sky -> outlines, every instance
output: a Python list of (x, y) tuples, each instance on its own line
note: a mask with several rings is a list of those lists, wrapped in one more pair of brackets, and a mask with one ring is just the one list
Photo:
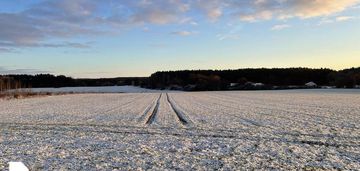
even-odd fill
[(49, 73), (57, 75), (61, 74), (78, 78), (118, 77), (131, 76), (148, 76), (157, 71), (196, 69), (222, 69), (292, 67), (330, 68), (338, 70), (353, 67), (360, 67), (360, 0), (173, 0), (0, 0), (0, 74), (26, 74)]

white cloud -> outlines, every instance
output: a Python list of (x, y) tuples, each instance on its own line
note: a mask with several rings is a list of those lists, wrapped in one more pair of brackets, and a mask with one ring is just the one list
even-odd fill
[(195, 34), (194, 32), (186, 31), (175, 31), (170, 33), (174, 35), (185, 36), (189, 36)]
[(8, 48), (0, 47), (0, 53), (7, 53), (14, 52), (14, 50), (10, 48)]
[(264, 10), (266, 11), (261, 11), (257, 13), (253, 14), (246, 14), (240, 15), (240, 20), (244, 21), (253, 22), (260, 20), (267, 20), (272, 19), (273, 15), (273, 12), (269, 11), (268, 11)]
[(326, 18), (322, 18), (318, 24), (319, 25), (329, 24), (334, 22), (334, 20)]
[(188, 17), (184, 18), (179, 21), (179, 24), (189, 24), (195, 26), (199, 25), (198, 24), (197, 22), (192, 19), (194, 18)]
[(272, 30), (279, 31), (277, 30), (282, 30), (288, 28), (292, 27), (291, 26), (287, 24), (281, 24), (279, 25), (275, 25), (270, 29)]
[(145, 32), (149, 32), (151, 30), (147, 27), (143, 27), (142, 30)]
[(224, 40), (236, 40), (240, 39), (240, 35), (238, 34), (219, 34), (215, 37), (219, 38), (217, 39), (221, 41)]
[(335, 20), (339, 22), (343, 21), (347, 21), (355, 18), (351, 16), (338, 16), (338, 18), (337, 16)]
[(11, 69), (4, 67), (0, 66), (0, 75), (18, 74), (32, 74), (49, 73), (53, 73), (50, 71), (48, 71), (36, 69), (30, 69), (26, 68), (20, 69)]
[(355, 19), (357, 18), (353, 16), (335, 16), (337, 17), (329, 18), (322, 18), (320, 21), (318, 25), (330, 24), (332, 23), (339, 22), (343, 22)]

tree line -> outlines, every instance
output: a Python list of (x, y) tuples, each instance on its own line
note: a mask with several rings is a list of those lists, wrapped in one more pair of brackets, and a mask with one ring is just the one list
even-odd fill
[(6, 91), (12, 89), (18, 89), (22, 87), (24, 87), (24, 85), (22, 85), (22, 83), (18, 80), (13, 79), (15, 78), (4, 76), (0, 76), (0, 92)]
[[(262, 85), (255, 89), (285, 89), (291, 87), (300, 87), (309, 82), (313, 82), (320, 86), (332, 86), (340, 88), (353, 88), (360, 84), (360, 67), (356, 68), (352, 68), (339, 71), (324, 68), (320, 69), (302, 68), (267, 68), (227, 70), (193, 70), (171, 71), (165, 71), (157, 72), (148, 77), (127, 77), (111, 78), (89, 79), (76, 79), (61, 75), (57, 76), (49, 74), (27, 75), (10, 75), (0, 76), (0, 92), (7, 89), (26, 88), (57, 87), (101, 86), (132, 85), (155, 89), (173, 89), (193, 91), (214, 90), (245, 89), (253, 89), (255, 85)], [(260, 84), (248, 84), (250, 83), (258, 83)], [(237, 85), (232, 88), (231, 85)]]
[(0, 76), (0, 91), (4, 91), (8, 89), (31, 88), (37, 88), (52, 87), (56, 88), (61, 87), (73, 87), (96, 86), (116, 86), (129, 85), (140, 86), (144, 84), (146, 78), (140, 77), (128, 77), (110, 78), (88, 79), (76, 79), (62, 75), (55, 76), (51, 74), (47, 74), (27, 75), (24, 74), (20, 75), (6, 75)]
[(285, 89), (291, 87), (301, 87), (309, 82), (313, 82), (320, 86), (332, 86), (340, 88), (353, 88), (357, 85), (360, 85), (360, 67), (358, 68), (354, 68), (337, 71), (324, 68), (320, 69), (302, 68), (275, 68), (269, 69), (269, 68), (226, 70), (194, 70), (172, 71), (167, 71), (157, 72), (151, 75), (148, 80), (148, 87), (155, 89), (180, 89), (201, 91), (204, 90), (227, 90), (231, 88), (230, 85), (234, 84), (238, 85), (238, 89), (250, 89), (255, 88), (247, 86), (250, 82), (257, 83), (261, 83), (260, 89), (272, 89), (276, 88), (281, 89)]

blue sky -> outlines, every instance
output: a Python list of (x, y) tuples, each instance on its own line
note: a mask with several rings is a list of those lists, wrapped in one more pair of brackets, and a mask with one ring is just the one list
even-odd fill
[(0, 4), (0, 74), (26, 73), (28, 74), (43, 73), (62, 74), (75, 77), (106, 77), (129, 76), (147, 76), (156, 71), (163, 70), (204, 69), (232, 69), (254, 67), (304, 67), (341, 69), (360, 66), (360, 0), (328, 0), (324, 1), (300, 0), (246, 0), (242, 1), (230, 0), (92, 0), (2, 0)]

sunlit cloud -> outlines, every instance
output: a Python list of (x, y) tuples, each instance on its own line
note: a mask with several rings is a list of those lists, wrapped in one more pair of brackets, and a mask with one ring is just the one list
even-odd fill
[(207, 16), (210, 20), (211, 21), (215, 21), (223, 15), (223, 11), (226, 6), (228, 6), (228, 3), (230, 3), (226, 0), (194, 0), (195, 4), (192, 5), (196, 8), (197, 8)]
[(258, 0), (254, 1), (242, 1), (232, 2), (232, 7), (236, 15), (239, 15), (239, 18), (245, 21), (267, 20), (272, 18), (281, 19), (293, 18), (296, 17), (304, 19), (309, 18), (330, 15), (334, 13), (340, 12), (344, 10), (349, 7), (353, 6), (359, 3), (359, 0), (341, 0), (343, 1), (335, 0), (318, 1), (300, 0)]
[[(60, 47), (83, 48), (89, 47), (85, 42), (76, 42), (71, 40), (80, 37), (95, 37), (101, 35), (117, 34), (127, 29), (135, 27), (146, 28), (145, 26), (152, 25), (162, 26), (176, 24), (195, 26), (199, 25), (198, 21), (204, 18), (211, 23), (215, 23), (223, 20), (236, 20), (244, 22), (259, 22), (265, 20), (281, 20), (291, 18), (297, 18), (304, 19), (318, 17), (327, 17), (333, 14), (341, 12), (351, 7), (353, 8), (358, 5), (360, 0), (325, 0), (321, 1), (297, 0), (246, 0), (242, 1), (226, 0), (170, 0), (166, 1), (162, 0), (145, 0), (135, 1), (129, 0), (117, 1), (105, 0), (101, 1), (95, 0), (65, 0), (59, 1), (47, 0), (43, 0), (26, 8), (22, 11), (17, 11), (12, 13), (0, 11), (0, 46), (3, 52), (9, 51), (9, 47), (13, 48), (30, 47), (44, 47), (53, 48)], [(332, 20), (335, 21), (345, 21), (353, 19), (349, 16), (340, 16)], [(185, 31), (172, 32), (177, 35), (186, 36), (194, 34), (193, 32)], [(274, 30), (284, 29), (284, 27), (274, 27)], [(60, 40), (60, 42), (49, 42), (54, 39)], [(329, 21), (321, 20), (322, 24)]]

